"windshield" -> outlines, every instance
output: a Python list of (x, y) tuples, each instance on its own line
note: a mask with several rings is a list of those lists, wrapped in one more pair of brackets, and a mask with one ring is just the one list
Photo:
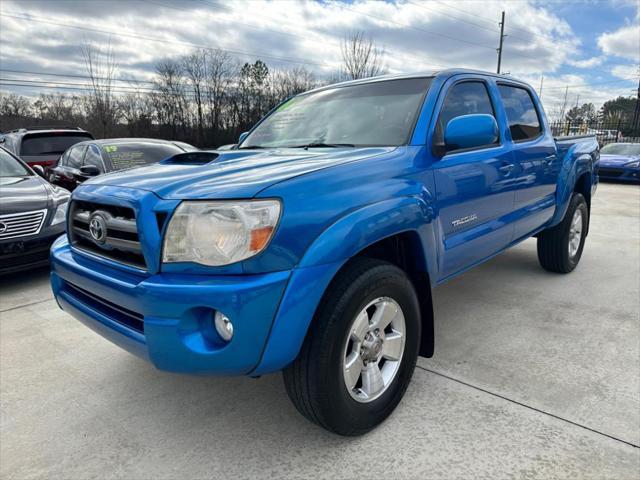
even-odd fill
[(430, 83), (431, 78), (393, 80), (343, 87), (339, 87), (294, 97), (283, 104), (260, 124), (242, 143), (240, 148), (271, 147), (338, 146), (397, 146), (408, 142), (425, 93)]
[(91, 136), (87, 134), (69, 133), (61, 132), (52, 134), (40, 134), (25, 136), (22, 142), (20, 153), (21, 156), (30, 156), (53, 155), (62, 154), (70, 147), (82, 141), (91, 140)]
[(640, 155), (640, 144), (608, 144), (601, 149), (601, 154), (609, 154), (620, 155), (633, 156)]
[(121, 143), (100, 145), (103, 155), (111, 164), (111, 170), (121, 170), (149, 164), (154, 163), (177, 154), (185, 153), (182, 149), (172, 144), (164, 144), (136, 142), (137, 143), (125, 144)]
[(32, 174), (17, 160), (4, 150), (0, 148), (0, 177), (19, 177), (28, 176)]

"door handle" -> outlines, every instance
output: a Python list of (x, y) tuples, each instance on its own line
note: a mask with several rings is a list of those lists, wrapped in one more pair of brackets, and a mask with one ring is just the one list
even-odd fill
[(543, 161), (544, 164), (547, 165), (551, 164), (556, 158), (556, 157), (555, 153), (544, 158)]
[(507, 164), (500, 167), (499, 166), (499, 170), (505, 177), (510, 175), (512, 172), (514, 168), (514, 164)]

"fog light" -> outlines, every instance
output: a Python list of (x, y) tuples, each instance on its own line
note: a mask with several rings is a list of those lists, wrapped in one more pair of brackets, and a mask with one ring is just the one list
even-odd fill
[(233, 335), (233, 325), (229, 318), (219, 311), (216, 311), (214, 318), (215, 327), (217, 332), (223, 340), (228, 342), (232, 339)]

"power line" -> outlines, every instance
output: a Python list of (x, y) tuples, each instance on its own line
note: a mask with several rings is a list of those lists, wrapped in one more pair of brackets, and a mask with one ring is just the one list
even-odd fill
[(638, 77), (633, 77), (609, 81), (590, 83), (584, 84), (572, 85), (557, 87), (546, 87), (546, 90), (552, 90), (569, 88), (570, 89), (587, 87), (601, 85), (617, 83), (626, 82), (636, 79)]
[[(334, 45), (339, 46), (338, 42), (333, 41), (329, 40), (312, 40), (307, 36), (273, 29), (262, 26), (253, 25), (241, 22), (234, 19), (234, 25), (242, 25), (254, 29), (261, 31), (270, 31), (282, 35), (286, 35), (301, 39), (315, 43), (321, 43), (323, 44), (330, 43)], [(184, 11), (184, 9), (177, 7), (161, 3), (154, 0), (138, 0), (145, 3), (152, 4), (166, 8), (180, 11)], [(204, 2), (201, 2), (205, 5), (210, 6), (214, 6)], [(230, 9), (234, 12), (236, 10)]]
[[(526, 34), (529, 36), (541, 38), (551, 42), (557, 42), (557, 40), (551, 36), (540, 33), (537, 33), (527, 30), (510, 26), (506, 34), (513, 38), (517, 38), (526, 42), (530, 42), (532, 38), (525, 38), (511, 33), (514, 31), (518, 31)], [(476, 14), (472, 14), (462, 9), (450, 5), (439, 0), (430, 0), (450, 9), (458, 11), (466, 15), (474, 17), (474, 19), (481, 19), (492, 25), (495, 25), (495, 20), (485, 16)], [(474, 24), (480, 27), (482, 26), (455, 16), (447, 15), (453, 18), (455, 18), (466, 23)], [(627, 65), (627, 62), (618, 62), (614, 60), (607, 60), (612, 63), (623, 65)], [(495, 32), (498, 30), (486, 27), (482, 27)], [(558, 2), (566, 3), (566, 0), (559, 0)], [(408, 1), (409, 4), (414, 2)], [(426, 6), (421, 8), (427, 8)], [(527, 1), (529, 0), (522, 0)]]
[(213, 50), (225, 51), (231, 54), (238, 55), (243, 55), (258, 58), (263, 58), (290, 63), (332, 67), (332, 65), (325, 63), (305, 61), (288, 57), (275, 56), (267, 53), (234, 50), (180, 41), (174, 41), (153, 37), (128, 33), (116, 32), (89, 27), (84, 27), (46, 20), (41, 17), (30, 16), (26, 17), (2, 12), (0, 16), (12, 18), (29, 22), (34, 22), (48, 24), (97, 33), (112, 35), (116, 37), (125, 37), (145, 40), (167, 44), (173, 44)]
[(15, 73), (28, 74), (32, 75), (45, 76), (51, 76), (69, 78), (78, 78), (89, 79), (91, 78), (103, 80), (110, 80), (122, 82), (141, 83), (152, 84), (155, 82), (143, 80), (129, 79), (110, 79), (106, 77), (91, 77), (86, 75), (68, 74), (64, 74), (43, 72), (39, 72), (19, 70), (15, 70), (0, 68), (0, 72)]

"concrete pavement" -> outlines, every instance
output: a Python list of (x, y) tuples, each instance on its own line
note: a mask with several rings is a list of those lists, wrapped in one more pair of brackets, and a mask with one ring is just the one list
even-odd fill
[(640, 187), (603, 184), (594, 200), (592, 226), (580, 266), (569, 276), (549, 274), (538, 267), (534, 241), (528, 241), (435, 290), (436, 324), (436, 356), (420, 360), (408, 393), (395, 413), (379, 428), (362, 438), (346, 439), (325, 432), (304, 420), (288, 401), (279, 374), (258, 379), (189, 377), (161, 372), (112, 345), (58, 309), (51, 297), (46, 270), (0, 279), (0, 477), (8, 479), (47, 478), (312, 478), (609, 478), (618, 480), (640, 478)]

